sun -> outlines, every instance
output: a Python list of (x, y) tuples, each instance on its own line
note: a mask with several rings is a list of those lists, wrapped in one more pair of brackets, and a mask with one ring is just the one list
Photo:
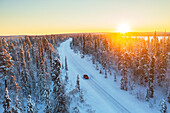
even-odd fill
[(131, 30), (128, 24), (122, 24), (118, 27), (117, 32), (124, 33), (132, 31)]

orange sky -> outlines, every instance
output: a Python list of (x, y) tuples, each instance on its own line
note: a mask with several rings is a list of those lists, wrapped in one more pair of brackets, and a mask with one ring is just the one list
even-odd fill
[(165, 31), (170, 32), (170, 17), (169, 13), (170, 9), (169, 4), (170, 4), (170, 0), (47, 0), (27, 0), (29, 1), (21, 0), (0, 0), (0, 35), (13, 35), (36, 34), (48, 34), (63, 33), (86, 32), (113, 32), (117, 31), (118, 26), (122, 24), (128, 24), (132, 31), (140, 32), (140, 31), (144, 32), (159, 31)]

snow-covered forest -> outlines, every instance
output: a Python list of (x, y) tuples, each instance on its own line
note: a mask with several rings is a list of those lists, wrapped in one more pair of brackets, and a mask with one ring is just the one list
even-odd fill
[[(0, 37), (0, 112), (3, 113), (60, 113), (95, 113), (105, 112), (112, 113), (160, 113), (166, 113), (170, 112), (170, 37), (167, 36), (161, 37), (156, 36), (156, 32), (153, 36), (142, 37), (116, 33), (117, 34), (105, 33), (84, 33), (80, 34), (47, 35), (37, 36), (9, 37)], [(89, 76), (89, 80), (83, 79), (83, 74), (87, 74)]]

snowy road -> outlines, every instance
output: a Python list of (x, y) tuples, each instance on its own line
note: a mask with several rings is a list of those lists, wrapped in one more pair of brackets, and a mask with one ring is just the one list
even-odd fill
[[(98, 83), (97, 82), (93, 77), (92, 75), (95, 73), (91, 73), (88, 69), (84, 68), (84, 64), (80, 63), (75, 57), (74, 58), (72, 54), (69, 54), (70, 59), (72, 59), (72, 66), (76, 68), (77, 72), (86, 74), (90, 76), (90, 79), (85, 81), (90, 84), (90, 85), (96, 92), (100, 94), (101, 98), (104, 98), (108, 103), (109, 101), (109, 105), (111, 105), (114, 110), (115, 111), (117, 112), (115, 113), (130, 113), (130, 111), (129, 111), (117, 101), (105, 90), (101, 87), (103, 86), (98, 85), (100, 84)], [(62, 47), (62, 51), (65, 53), (66, 52), (67, 53), (71, 53), (67, 51), (67, 50), (64, 52), (64, 48), (66, 48), (65, 46), (63, 49)]]
[[(78, 73), (81, 77), (80, 82), (80, 87), (81, 87), (87, 91), (86, 93), (87, 103), (91, 105), (92, 105), (93, 109), (95, 109), (97, 113), (105, 113), (103, 112), (112, 113), (149, 113), (153, 112), (144, 105), (136, 105), (140, 103), (137, 102), (133, 102), (133, 103), (130, 102), (134, 100), (130, 100), (131, 98), (127, 97), (125, 101), (124, 98), (125, 100), (124, 94), (125, 96), (125, 92), (121, 92), (119, 88), (118, 89), (113, 89), (111, 85), (106, 81), (105, 82), (104, 76), (102, 79), (98, 79), (102, 77), (101, 76), (95, 68), (91, 61), (87, 61), (87, 59), (81, 59), (81, 58), (80, 54), (77, 54), (73, 52), (74, 51), (70, 49), (70, 47), (71, 37), (70, 39), (62, 43), (58, 49), (60, 55), (60, 59), (64, 64), (64, 59), (66, 55), (67, 59), (68, 67), (68, 72), (69, 78), (72, 82), (74, 85), (76, 78), (76, 77)], [(88, 80), (83, 79), (82, 75), (85, 74), (86, 74), (90, 76), (90, 79)], [(137, 108), (134, 108), (134, 104), (135, 106)], [(134, 101), (136, 101), (135, 98)]]

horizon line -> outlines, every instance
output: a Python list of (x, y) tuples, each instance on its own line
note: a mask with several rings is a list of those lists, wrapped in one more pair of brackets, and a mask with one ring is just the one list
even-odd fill
[(5, 37), (20, 36), (38, 36), (53, 35), (60, 35), (75, 34), (86, 34), (90, 33), (88, 34), (93, 33), (118, 33), (122, 34), (133, 33), (156, 33), (154, 32), (159, 33), (166, 33), (167, 34), (168, 33), (169, 35), (170, 31), (163, 31), (165, 32), (161, 31), (145, 31), (147, 32), (143, 31), (138, 31), (140, 32), (136, 31), (132, 31), (124, 33), (119, 32), (115, 31), (112, 32), (68, 32), (54, 33), (42, 34), (44, 33), (40, 34), (39, 33), (35, 34), (12, 34), (10, 35), (6, 34), (2, 35), (4, 34), (1, 35), (0, 33), (0, 37)]

